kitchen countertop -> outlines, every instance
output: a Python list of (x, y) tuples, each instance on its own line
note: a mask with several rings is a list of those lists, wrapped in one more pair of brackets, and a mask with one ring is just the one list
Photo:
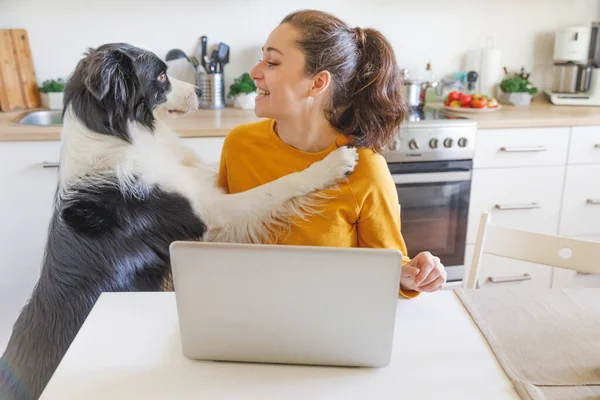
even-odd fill
[[(568, 106), (558, 106), (552, 105), (541, 94), (527, 107), (503, 106), (500, 110), (483, 114), (474, 114), (454, 113), (477, 121), (479, 129), (525, 128), (600, 125), (600, 107)], [(233, 127), (245, 123), (260, 120), (255, 115), (253, 110), (242, 110), (229, 107), (221, 110), (199, 110), (187, 116), (172, 120), (167, 123), (182, 137), (224, 137)], [(26, 112), (13, 112), (11, 113), (0, 113), (0, 141), (34, 141), (59, 140), (61, 127), (16, 126), (9, 123)], [(440, 104), (432, 107), (441, 108)]]
[[(235, 126), (249, 122), (260, 120), (260, 118), (256, 117), (253, 110), (245, 110), (230, 107), (220, 110), (199, 110), (186, 116), (167, 121), (169, 126), (182, 137), (224, 137)], [(61, 126), (34, 126), (12, 125), (11, 121), (19, 120), (24, 114), (33, 110), (5, 113), (0, 112), (0, 142), (5, 141), (55, 141), (60, 139)]]
[[(552, 104), (541, 95), (538, 95), (529, 106), (523, 107), (519, 107), (504, 105), (499, 110), (482, 114), (463, 113), (457, 112), (452, 114), (463, 116), (478, 122), (478, 129), (528, 128), (545, 127), (558, 127), (600, 125), (600, 107), (588, 106), (557, 106)], [(441, 105), (435, 104), (435, 108), (442, 109)]]
[(479, 330), (454, 292), (445, 290), (430, 294), (425, 293), (412, 300), (401, 299), (398, 303), (392, 360), (388, 368), (349, 368), (193, 361), (184, 357), (182, 353), (175, 297), (175, 293), (102, 293), (39, 400), (88, 399), (223, 399), (359, 399), (441, 398), (446, 399), (519, 399), (517, 394)]

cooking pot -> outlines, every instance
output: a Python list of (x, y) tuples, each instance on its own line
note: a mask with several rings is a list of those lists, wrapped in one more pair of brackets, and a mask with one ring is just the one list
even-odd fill
[(435, 89), (438, 85), (438, 82), (432, 82), (424, 80), (412, 79), (410, 78), (408, 69), (404, 69), (400, 71), (402, 76), (401, 81), (403, 98), (408, 108), (411, 109), (422, 108), (425, 104), (425, 98), (426, 90), (431, 87)]

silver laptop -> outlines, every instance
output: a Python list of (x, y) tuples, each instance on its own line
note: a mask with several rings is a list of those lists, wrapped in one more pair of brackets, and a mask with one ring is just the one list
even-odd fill
[(388, 365), (391, 358), (402, 258), (400, 250), (379, 249), (184, 242), (173, 242), (170, 250), (183, 353), (189, 359), (247, 362), (368, 367), (382, 367)]

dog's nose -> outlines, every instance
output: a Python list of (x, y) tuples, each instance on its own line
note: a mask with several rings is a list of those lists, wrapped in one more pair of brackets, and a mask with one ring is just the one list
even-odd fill
[(195, 91), (199, 101), (201, 100), (202, 96), (202, 89), (201, 89), (197, 87), (196, 89), (195, 87)]

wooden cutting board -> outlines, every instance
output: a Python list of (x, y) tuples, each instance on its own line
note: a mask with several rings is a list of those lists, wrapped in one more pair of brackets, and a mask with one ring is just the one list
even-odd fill
[(37, 80), (35, 73), (27, 32), (25, 29), (2, 29), (0, 32), (0, 111), (14, 111), (35, 108), (40, 106), (40, 97)]

